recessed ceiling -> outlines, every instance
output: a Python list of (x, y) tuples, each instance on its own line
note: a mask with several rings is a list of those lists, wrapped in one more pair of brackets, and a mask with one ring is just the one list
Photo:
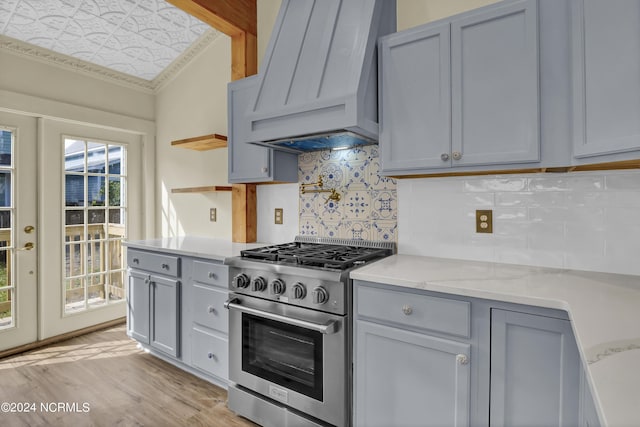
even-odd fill
[(211, 27), (162, 0), (0, 0), (0, 34), (85, 61), (147, 80), (153, 80)]

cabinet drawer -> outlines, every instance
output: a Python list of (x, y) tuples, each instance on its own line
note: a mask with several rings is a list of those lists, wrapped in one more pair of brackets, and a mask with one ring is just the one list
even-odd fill
[(229, 292), (210, 287), (193, 284), (193, 297), (192, 302), (193, 318), (194, 322), (207, 327), (218, 330), (226, 334), (228, 333), (228, 311), (224, 307), (224, 303), (228, 297)]
[(193, 280), (202, 283), (214, 285), (226, 288), (228, 288), (228, 266), (211, 262), (197, 261), (193, 261)]
[(386, 323), (392, 323), (469, 338), (470, 334), (470, 302), (461, 301), (406, 292), (401, 292), (365, 286), (357, 286), (357, 315), (379, 320)]
[(144, 270), (161, 274), (166, 276), (179, 277), (180, 273), (180, 258), (176, 256), (128, 249), (127, 254), (127, 263), (130, 268)]
[(192, 365), (208, 373), (226, 380), (228, 379), (228, 340), (208, 333), (197, 328), (193, 328), (192, 341)]

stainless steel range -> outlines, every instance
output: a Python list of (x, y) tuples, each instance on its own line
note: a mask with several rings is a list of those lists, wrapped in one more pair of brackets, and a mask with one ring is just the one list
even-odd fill
[(390, 242), (373, 242), (328, 238), (306, 238), (300, 236), (290, 243), (242, 251), (241, 256), (227, 260), (230, 270), (230, 298), (225, 305), (229, 310), (229, 376), (232, 383), (229, 388), (228, 405), (235, 412), (264, 426), (349, 426), (351, 418), (351, 335), (352, 289), (349, 273), (355, 268), (395, 253), (395, 244)]

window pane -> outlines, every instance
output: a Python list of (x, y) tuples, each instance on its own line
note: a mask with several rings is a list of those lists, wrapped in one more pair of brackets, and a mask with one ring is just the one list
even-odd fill
[(122, 300), (125, 298), (124, 283), (124, 271), (118, 271), (116, 272), (110, 272), (109, 300)]
[(123, 162), (123, 158), (124, 148), (121, 146), (110, 145), (108, 154), (109, 158), (109, 174), (119, 175), (124, 173)]
[(105, 222), (105, 210), (103, 209), (92, 209), (88, 211), (88, 223), (91, 224), (104, 224)]
[(87, 159), (87, 172), (92, 173), (106, 173), (106, 146), (107, 145), (93, 142), (88, 142)]
[(121, 179), (118, 177), (110, 177), (109, 180), (109, 189), (108, 187), (109, 194), (108, 198), (109, 206), (121, 206)]
[(105, 270), (105, 263), (106, 249), (107, 245), (105, 240), (97, 240), (104, 236), (92, 232), (89, 236), (87, 251), (88, 273), (98, 273)]
[(79, 276), (84, 274), (84, 260), (86, 255), (84, 243), (73, 243), (65, 245), (65, 277)]
[(84, 182), (85, 178), (81, 175), (71, 175), (67, 174), (65, 177), (65, 206), (84, 206), (85, 197), (85, 193), (84, 189), (85, 187)]
[(0, 253), (0, 288), (7, 286), (12, 286), (11, 280), (7, 266), (10, 265), (10, 259), (11, 253), (3, 249)]
[(5, 210), (0, 210), (0, 240), (3, 240), (2, 229), (10, 229), (11, 227), (11, 211)]
[(122, 240), (110, 240), (109, 243), (109, 260), (110, 258), (109, 269), (114, 270), (124, 268), (124, 252), (122, 242)]
[(90, 305), (92, 306), (101, 305), (106, 303), (105, 292), (105, 282), (106, 274), (99, 274), (97, 275), (92, 275), (88, 276), (88, 295), (87, 297)]
[(88, 176), (88, 192), (89, 206), (105, 206), (105, 197), (106, 193), (105, 186), (105, 176)]
[(11, 172), (2, 172), (0, 175), (0, 207), (11, 207)]
[(67, 313), (85, 309), (85, 288), (84, 279), (80, 278), (73, 278), (65, 281), (65, 310)]
[(0, 166), (11, 166), (12, 148), (12, 132), (7, 130), (0, 130)]
[(0, 290), (0, 328), (4, 328), (12, 326), (12, 304), (11, 300), (12, 296), (12, 290)]
[(65, 139), (65, 171), (70, 172), (85, 172), (85, 142), (79, 140)]
[(65, 213), (65, 224), (68, 225), (79, 225), (84, 224), (84, 211), (82, 210), (66, 210)]

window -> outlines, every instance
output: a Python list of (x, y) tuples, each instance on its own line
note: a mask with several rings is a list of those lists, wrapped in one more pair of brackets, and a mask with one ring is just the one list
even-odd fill
[(65, 313), (70, 314), (118, 302), (125, 300), (124, 277), (123, 241), (126, 237), (126, 218), (127, 214), (126, 195), (126, 147), (119, 144), (67, 138), (64, 141), (64, 242), (64, 273)]
[(14, 326), (15, 320), (14, 316), (15, 310), (15, 289), (12, 271), (12, 231), (11, 226), (14, 213), (13, 211), (12, 188), (14, 170), (13, 169), (12, 155), (14, 139), (14, 132), (5, 128), (0, 128), (0, 329), (8, 328)]

